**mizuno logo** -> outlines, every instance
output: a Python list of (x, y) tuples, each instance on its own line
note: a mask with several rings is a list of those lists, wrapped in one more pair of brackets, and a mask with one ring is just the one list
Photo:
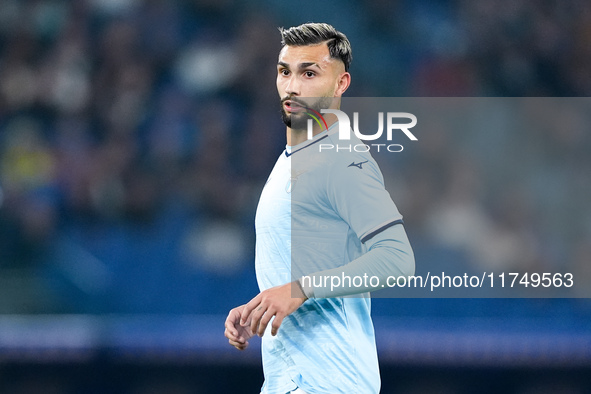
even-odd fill
[(357, 163), (353, 162), (347, 167), (350, 167), (354, 166), (360, 169), (362, 169), (362, 165), (368, 162), (368, 160), (365, 160), (367, 161)]

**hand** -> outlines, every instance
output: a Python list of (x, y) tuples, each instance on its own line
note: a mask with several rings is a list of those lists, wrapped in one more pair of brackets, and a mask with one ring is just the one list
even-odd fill
[[(256, 334), (262, 337), (269, 322), (274, 315), (271, 334), (275, 336), (284, 318), (299, 308), (303, 303), (307, 299), (296, 282), (292, 282), (281, 286), (277, 286), (266, 290), (260, 293), (245, 305), (241, 312), (240, 325), (243, 327), (249, 328), (252, 335)], [(294, 290), (296, 297), (292, 297), (292, 286), (294, 286)]]
[(248, 341), (253, 335), (249, 327), (244, 327), (238, 324), (243, 310), (246, 305), (242, 305), (235, 308), (230, 311), (227, 318), (225, 322), (225, 330), (224, 334), (229, 340), (230, 345), (234, 346), (239, 350), (244, 350), (248, 347), (249, 343)]

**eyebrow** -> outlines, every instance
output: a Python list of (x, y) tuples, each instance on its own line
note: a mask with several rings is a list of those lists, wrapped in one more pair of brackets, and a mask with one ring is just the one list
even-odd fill
[[(312, 66), (316, 66), (317, 68), (322, 69), (316, 62), (303, 62), (298, 65), (298, 68), (301, 69), (307, 68)], [(280, 66), (290, 69), (290, 68), (289, 64), (285, 63), (286, 62), (279, 61), (278, 64)]]

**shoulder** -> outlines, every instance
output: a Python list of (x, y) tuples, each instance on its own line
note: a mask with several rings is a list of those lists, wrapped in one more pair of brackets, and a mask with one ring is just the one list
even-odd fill
[(349, 176), (355, 176), (363, 173), (367, 173), (381, 178), (381, 172), (377, 163), (370, 152), (370, 148), (363, 142), (354, 136), (349, 140), (339, 140), (338, 133), (333, 133), (328, 136), (324, 147), (318, 151), (319, 155), (323, 155), (326, 162), (327, 167), (332, 175), (341, 174), (346, 177)]

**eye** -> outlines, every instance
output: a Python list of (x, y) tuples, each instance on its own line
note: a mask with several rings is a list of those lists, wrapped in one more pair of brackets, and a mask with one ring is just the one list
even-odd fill
[(289, 71), (289, 70), (284, 68), (284, 69), (279, 70), (280, 75), (284, 76), (288, 76), (290, 72)]
[(315, 75), (315, 73), (311, 71), (305, 71), (304, 75), (309, 78), (314, 77)]

